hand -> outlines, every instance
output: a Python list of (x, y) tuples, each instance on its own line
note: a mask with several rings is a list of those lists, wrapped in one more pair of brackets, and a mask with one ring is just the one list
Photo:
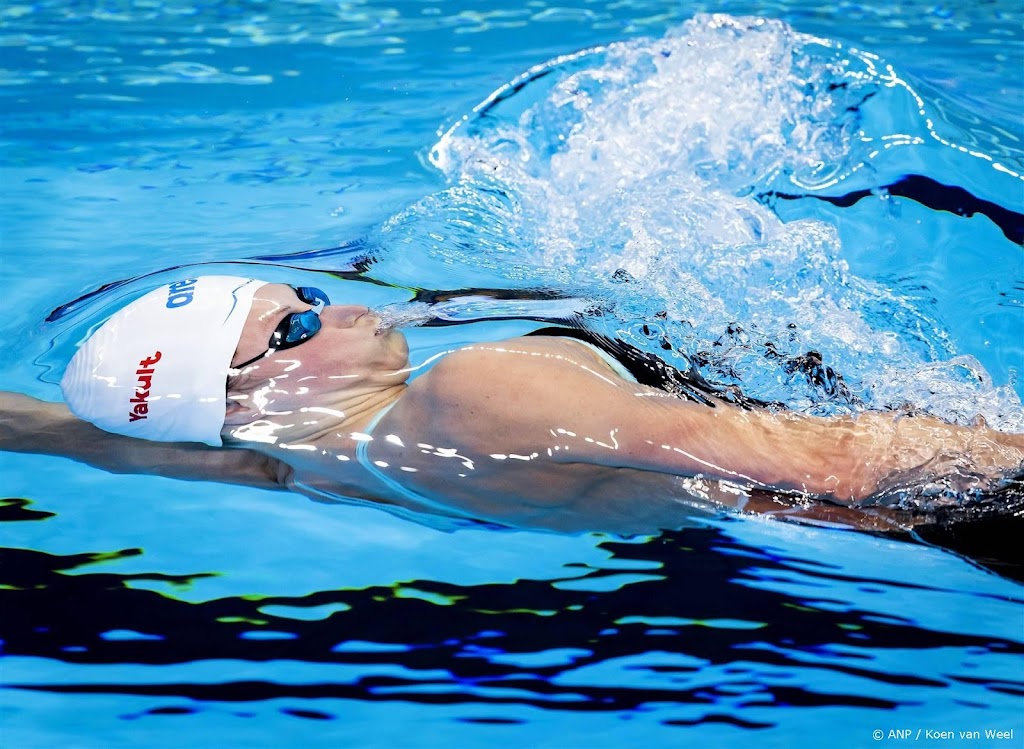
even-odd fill
[[(886, 425), (893, 435), (886, 457), (877, 466), (880, 479), (876, 488), (877, 494), (898, 496), (908, 489), (920, 496), (949, 496), (950, 492), (960, 495), (976, 492), (989, 492), (999, 488), (1005, 480), (1021, 473), (1024, 468), (1024, 435), (993, 430), (982, 423), (971, 426), (952, 425), (929, 417), (897, 417)], [(873, 417), (880, 420), (887, 417), (878, 413)]]

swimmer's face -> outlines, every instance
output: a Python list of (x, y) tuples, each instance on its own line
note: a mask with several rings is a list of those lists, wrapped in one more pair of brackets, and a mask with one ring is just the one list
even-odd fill
[(327, 305), (320, 312), (321, 329), (297, 345), (262, 356), (272, 346), (273, 336), (287, 316), (312, 310), (314, 306), (303, 301), (292, 287), (281, 284), (268, 284), (257, 290), (232, 361), (233, 366), (256, 359), (244, 369), (248, 378), (275, 377), (280, 383), (284, 379), (301, 384), (303, 392), (339, 389), (355, 383), (394, 382), (397, 373), (408, 365), (408, 348), (404, 335), (393, 329), (378, 330), (379, 318), (365, 306), (349, 305)]

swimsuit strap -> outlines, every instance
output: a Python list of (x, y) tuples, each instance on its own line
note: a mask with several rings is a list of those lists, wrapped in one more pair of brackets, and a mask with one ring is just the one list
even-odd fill
[(609, 366), (614, 371), (623, 379), (629, 382), (635, 383), (639, 382), (635, 376), (616, 358), (606, 351), (590, 341), (579, 339), (578, 342), (591, 350)]
[(379, 411), (370, 422), (356, 445), (355, 454), (358, 463), (372, 475), (401, 497), (412, 501), (426, 508), (443, 511), (450, 516), (451, 508), (433, 500), (403, 485), (380, 469), (387, 467), (387, 463), (380, 461), (373, 461), (368, 454), (369, 446), (373, 440), (373, 431), (386, 414), (393, 408), (397, 400)]
[[(372, 436), (373, 431), (386, 414), (399, 402), (396, 400), (379, 410), (373, 417), (369, 423), (364, 433), (368, 437)], [(359, 453), (360, 449), (364, 447), (370, 440), (362, 440), (357, 445), (357, 454)], [(365, 449), (363, 451), (365, 454)]]

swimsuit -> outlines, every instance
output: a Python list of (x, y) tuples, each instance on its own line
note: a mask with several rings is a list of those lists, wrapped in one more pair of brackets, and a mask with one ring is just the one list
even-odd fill
[(438, 504), (396, 481), (381, 470), (377, 463), (371, 460), (368, 455), (369, 446), (372, 441), (372, 434), (377, 425), (398, 401), (395, 401), (379, 411), (370, 422), (363, 433), (364, 437), (356, 444), (355, 456), (358, 463), (374, 476), (400, 496), (431, 508), (436, 508)]

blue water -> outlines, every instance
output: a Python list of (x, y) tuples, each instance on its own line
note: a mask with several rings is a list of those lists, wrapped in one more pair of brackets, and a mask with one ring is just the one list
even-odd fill
[[(1024, 205), (1024, 35), (1019, 4), (724, 3), (720, 5), (564, 1), (561, 5), (304, 3), (36, 3), (0, 8), (4, 332), (3, 387), (48, 399), (74, 341), (111, 305), (187, 263), (278, 278), (313, 277), (333, 293), (381, 306), (407, 301), (420, 289), (494, 288), (554, 292), (601, 314), (594, 323), (654, 351), (662, 335), (698, 359), (706, 377), (810, 413), (838, 413), (912, 404), (961, 423), (980, 416), (1007, 430), (1024, 430), (1024, 263), (1019, 232)], [(431, 529), (364, 507), (319, 505), (295, 496), (141, 476), (115, 476), (58, 458), (1, 453), (3, 576), (0, 744), (13, 747), (443, 746), (894, 746), (893, 728), (941, 746), (1019, 746), (1024, 732), (1024, 601), (1016, 519), (923, 542), (743, 518), (720, 518), (651, 538)], [(763, 355), (769, 346), (791, 358), (813, 348), (844, 379), (845, 391), (828, 387)], [(509, 302), (448, 307), (450, 314), (492, 316), (525, 308)], [(487, 335), (513, 334), (515, 325), (490, 321)], [(984, 738), (985, 730), (1012, 730), (1014, 739)]]

